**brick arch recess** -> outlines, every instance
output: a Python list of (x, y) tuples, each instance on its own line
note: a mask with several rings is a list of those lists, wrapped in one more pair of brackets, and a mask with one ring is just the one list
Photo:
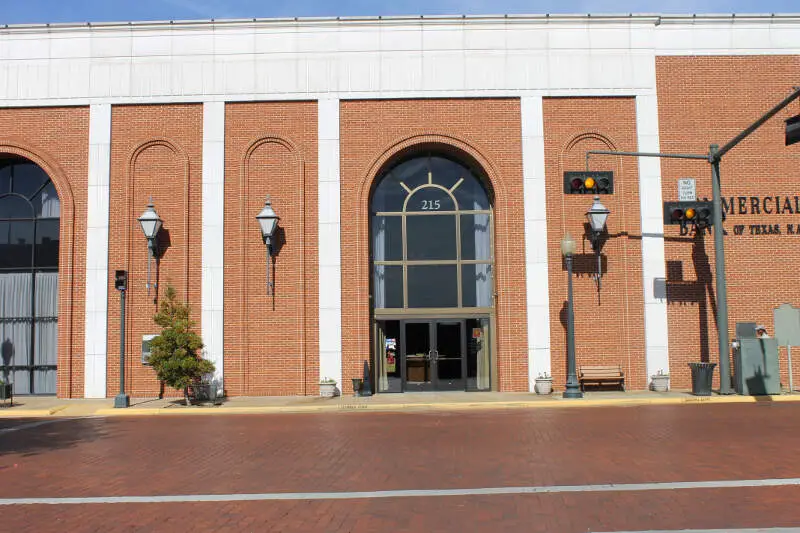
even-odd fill
[[(84, 390), (84, 341), (86, 250), (86, 216), (88, 196), (89, 106), (70, 107), (22, 108), (0, 109), (0, 138), (8, 151), (27, 157), (44, 168), (53, 181), (61, 201), (61, 235), (59, 265), (59, 308), (57, 396), (62, 397), (82, 397)], [(73, 228), (67, 227), (70, 220)], [(13, 152), (17, 149), (25, 153)]]
[[(151, 367), (141, 364), (141, 335), (159, 333), (152, 319), (169, 283), (176, 289), (178, 298), (189, 304), (196, 331), (200, 332), (202, 209), (201, 187), (202, 171), (202, 106), (195, 104), (112, 106), (111, 180), (109, 234), (109, 270), (124, 268), (130, 273), (126, 305), (126, 389), (130, 394), (142, 397), (179, 396), (182, 392), (161, 387)], [(168, 235), (169, 242), (159, 241), (160, 260), (151, 264), (151, 284), (158, 283), (158, 287), (151, 287), (149, 296), (146, 287), (148, 253), (146, 241), (136, 220), (144, 210), (151, 195), (156, 210), (163, 221), (162, 239)], [(107, 395), (116, 395), (119, 379), (119, 363), (115, 348), (119, 346), (119, 295), (110, 287), (108, 304), (109, 328), (108, 332)]]
[[(313, 355), (318, 351), (317, 166), (317, 103), (313, 101), (298, 102), (254, 102), (226, 104), (225, 180), (224, 321), (225, 387), (230, 395), (296, 395), (317, 393), (319, 359)], [(280, 218), (279, 226), (284, 232), (285, 240), (274, 259), (275, 299), (266, 292), (266, 254), (255, 217), (263, 206), (266, 194), (271, 196), (273, 207)]]
[(612, 211), (607, 223), (608, 237), (601, 252), (604, 257), (602, 288), (599, 292), (595, 280), (596, 263), (585, 225), (585, 213), (592, 204), (592, 195), (568, 195), (563, 193), (563, 171), (586, 170), (585, 151), (590, 150), (636, 150), (635, 101), (631, 98), (567, 98), (544, 100), (546, 185), (551, 327), (551, 362), (555, 388), (561, 391), (566, 380), (566, 335), (563, 315), (566, 303), (566, 273), (559, 246), (565, 232), (569, 231), (578, 243), (578, 256), (575, 260), (574, 289), (577, 364), (622, 364), (629, 387), (638, 389), (646, 387), (644, 339), (644, 308), (641, 266), (641, 229), (639, 201), (638, 167), (636, 159), (611, 156), (590, 156), (590, 170), (614, 170), (614, 195), (601, 195), (601, 202)]
[[(353, 101), (341, 102), (341, 147), (340, 162), (342, 190), (342, 287), (343, 383), (362, 374), (364, 361), (370, 352), (370, 334), (368, 212), (369, 194), (373, 180), (382, 166), (399, 152), (419, 144), (439, 144), (464, 153), (481, 166), (494, 192), (495, 249), (497, 338), (497, 369), (499, 390), (527, 390), (527, 357), (525, 295), (524, 219), (522, 209), (521, 133), (519, 99), (432, 100)], [(363, 115), (372, 117), (368, 124), (363, 122)]]
[(59, 291), (58, 317), (59, 317), (57, 366), (57, 396), (73, 397), (74, 364), (73, 357), (73, 321), (74, 309), (73, 302), (76, 297), (76, 288), (73, 282), (73, 274), (75, 267), (73, 263), (74, 254), (75, 204), (71, 184), (66, 174), (53, 155), (24, 141), (0, 139), (0, 155), (13, 155), (29, 160), (44, 170), (55, 186), (60, 201), (59, 248)]

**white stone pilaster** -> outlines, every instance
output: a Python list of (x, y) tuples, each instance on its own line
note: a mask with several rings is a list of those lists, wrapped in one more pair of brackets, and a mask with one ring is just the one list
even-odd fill
[(90, 106), (88, 182), (87, 220), (86, 225), (86, 266), (84, 376), (84, 398), (106, 398), (108, 304), (108, 286), (109, 282), (108, 261), (109, 231), (109, 202), (111, 123), (111, 104), (97, 104)]
[(525, 235), (526, 265), (526, 278), (529, 390), (533, 392), (536, 376), (540, 373), (551, 373), (549, 292), (547, 240), (544, 133), (542, 96), (531, 96), (521, 98), (521, 115)]
[[(654, 278), (665, 278), (665, 262), (662, 189), (661, 176), (661, 162), (659, 158), (649, 157), (639, 157), (640, 200), (642, 243), (646, 366), (648, 386), (651, 376), (659, 370), (669, 372), (668, 335), (667, 304), (665, 299), (656, 299), (654, 293)], [(638, 150), (644, 152), (660, 152), (657, 94), (648, 94), (636, 97), (637, 136)]]
[(318, 104), (319, 212), (319, 313), (320, 377), (327, 377), (335, 379), (340, 390), (343, 390), (342, 378), (341, 267), (340, 181), (339, 136), (340, 129), (339, 118), (339, 99), (332, 98), (319, 100)]
[(224, 345), (223, 333), (224, 315), (223, 305), (224, 297), (224, 194), (225, 132), (225, 102), (206, 102), (203, 106), (202, 184), (202, 277), (201, 300), (201, 323), (202, 335), (205, 346), (205, 357), (213, 362), (216, 368), (215, 375), (219, 388), (223, 388), (224, 361), (223, 357)]

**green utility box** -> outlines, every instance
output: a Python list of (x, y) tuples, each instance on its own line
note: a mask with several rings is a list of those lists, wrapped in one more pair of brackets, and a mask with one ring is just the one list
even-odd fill
[(735, 384), (737, 393), (744, 395), (767, 395), (780, 394), (780, 380), (777, 339), (771, 338), (742, 338), (740, 342), (740, 346), (734, 353)]

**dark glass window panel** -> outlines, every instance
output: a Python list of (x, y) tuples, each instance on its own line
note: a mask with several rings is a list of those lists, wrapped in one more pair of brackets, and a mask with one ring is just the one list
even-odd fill
[(399, 182), (390, 175), (384, 178), (379, 184), (373, 194), (371, 209), (372, 213), (379, 212), (401, 212), (408, 193), (400, 184)]
[(403, 308), (403, 270), (401, 266), (373, 265), (373, 299), (375, 308)]
[(34, 197), (32, 201), (37, 217), (59, 217), (60, 213), (60, 203), (56, 189), (52, 182), (48, 182), (46, 186)]
[(491, 231), (490, 216), (487, 214), (480, 214), (474, 215), (462, 215), (460, 221), (461, 245), (461, 259), (468, 260), (490, 260), (491, 256)]
[(416, 266), (408, 266), (408, 307), (413, 308), (453, 308), (458, 307), (457, 284), (457, 267), (453, 265), (418, 265)]
[(492, 303), (491, 299), (492, 293), (492, 266), (489, 264), (468, 264), (462, 266), (462, 305), (465, 307), (490, 307)]
[(49, 179), (46, 173), (37, 165), (33, 163), (19, 163), (14, 165), (13, 170), (13, 191), (30, 199)]
[(34, 223), (30, 221), (12, 221), (8, 222), (0, 222), (0, 268), (31, 268), (33, 261), (32, 253), (33, 249), (34, 231)]
[(452, 211), (456, 208), (451, 196), (444, 190), (437, 187), (425, 187), (415, 192), (410, 198), (406, 206), (406, 211), (411, 212), (423, 212)]
[(398, 261), (402, 260), (402, 216), (374, 216), (372, 222), (372, 233), (373, 245), (372, 252), (374, 261)]
[(38, 394), (56, 394), (56, 375), (57, 373), (55, 369), (49, 369), (45, 370), (34, 370), (34, 382), (35, 392)]
[(9, 195), (0, 197), (0, 219), (29, 219), (34, 217), (34, 211), (29, 201), (16, 195)]
[(463, 181), (453, 192), (459, 205), (459, 209), (467, 211), (474, 210), (489, 210), (489, 199), (485, 189), (478, 178), (471, 174), (466, 174)]
[(37, 222), (36, 239), (35, 265), (38, 267), (49, 267), (58, 268), (59, 239), (59, 219), (52, 220), (41, 220)]
[(0, 195), (11, 192), (10, 190), (11, 186), (11, 165), (7, 163), (0, 162)]
[(398, 183), (403, 182), (408, 188), (412, 190), (428, 182), (429, 164), (428, 157), (417, 157), (403, 162), (394, 167), (391, 171), (392, 178)]
[(471, 174), (468, 168), (452, 160), (442, 157), (430, 157), (430, 166), (433, 178), (433, 183), (444, 187), (448, 189), (452, 188), (462, 177), (467, 177)]
[(25, 395), (31, 393), (30, 386), (30, 370), (17, 370), (13, 372), (12, 383), (13, 394), (18, 395)]
[(455, 260), (457, 251), (456, 230), (456, 219), (454, 215), (419, 215), (419, 216), (406, 216), (407, 245), (407, 257), (408, 261), (427, 260)]

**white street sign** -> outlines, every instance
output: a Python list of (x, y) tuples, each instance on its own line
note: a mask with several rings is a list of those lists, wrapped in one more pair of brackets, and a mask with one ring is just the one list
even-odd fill
[(678, 201), (696, 201), (696, 180), (693, 178), (683, 178), (678, 180)]

